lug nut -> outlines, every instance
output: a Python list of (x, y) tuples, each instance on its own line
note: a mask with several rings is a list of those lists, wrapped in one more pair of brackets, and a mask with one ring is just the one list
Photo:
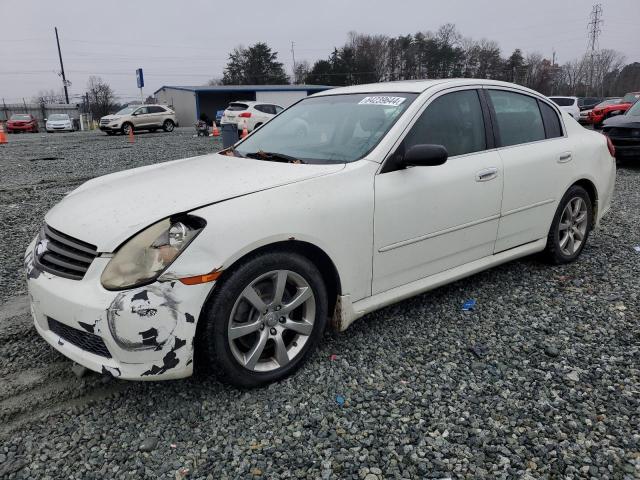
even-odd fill
[(274, 336), (277, 334), (277, 330), (276, 329), (272, 327), (270, 330), (271, 335), (275, 335)]
[(279, 322), (281, 323), (285, 323), (286, 320), (284, 316), (282, 316), (279, 318)]
[(275, 308), (276, 311), (279, 311), (281, 308), (280, 304), (279, 306), (278, 304)]
[(260, 330), (264, 330), (265, 326), (265, 325), (263, 322), (260, 327)]

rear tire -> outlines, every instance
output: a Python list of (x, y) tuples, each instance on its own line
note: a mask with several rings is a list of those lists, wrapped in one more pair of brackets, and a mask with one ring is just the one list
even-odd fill
[(250, 257), (236, 268), (216, 286), (202, 313), (197, 340), (197, 366), (216, 373), (222, 381), (240, 387), (256, 387), (280, 380), (292, 374), (303, 364), (316, 348), (326, 327), (328, 306), (327, 293), (321, 274), (315, 265), (299, 254), (283, 252), (275, 252)]
[(165, 132), (171, 132), (174, 130), (175, 126), (174, 122), (171, 120), (165, 120), (162, 127)]
[(565, 194), (561, 200), (555, 215), (548, 235), (545, 256), (552, 264), (563, 264), (572, 262), (578, 258), (587, 242), (589, 234), (593, 224), (593, 208), (592, 201), (585, 189), (575, 184)]

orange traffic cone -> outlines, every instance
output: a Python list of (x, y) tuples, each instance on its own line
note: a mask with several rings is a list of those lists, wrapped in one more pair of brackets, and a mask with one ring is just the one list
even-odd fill
[(243, 138), (247, 137), (248, 133), (247, 124), (246, 119), (243, 125), (243, 128), (241, 136), (241, 138)]
[(133, 144), (135, 140), (134, 134), (133, 127), (130, 127), (129, 131), (128, 138), (129, 143)]
[(211, 136), (216, 137), (220, 136), (220, 133), (218, 128), (214, 120), (212, 127), (212, 131)]
[(8, 140), (4, 130), (3, 124), (0, 121), (0, 144), (4, 144), (8, 143)]

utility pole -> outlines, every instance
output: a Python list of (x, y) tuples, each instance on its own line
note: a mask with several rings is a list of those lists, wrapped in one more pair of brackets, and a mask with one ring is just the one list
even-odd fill
[(293, 61), (293, 73), (294, 83), (297, 83), (297, 81), (296, 74), (297, 76), (296, 67), (295, 52), (294, 48), (295, 44), (294, 41), (291, 41), (291, 50)]
[(65, 75), (62, 57), (61, 52), (60, 44), (59, 40), (57, 27), (54, 27), (55, 31), (57, 46), (58, 51), (61, 70), (61, 73), (63, 81), (64, 90), (65, 94), (66, 104), (69, 104), (69, 100), (67, 82)]
[(589, 95), (589, 89), (591, 89), (593, 85), (594, 70), (595, 62), (595, 55), (598, 48), (598, 39), (602, 29), (600, 27), (603, 22), (602, 18), (603, 10), (601, 4), (595, 4), (592, 9), (590, 16), (590, 20), (588, 24), (588, 41), (590, 52), (590, 64), (589, 68), (590, 72), (589, 78), (587, 95)]
[(554, 95), (555, 93), (555, 89), (557, 81), (557, 72), (558, 70), (556, 66), (556, 54), (555, 47), (552, 47), (552, 60), (551, 69), (553, 77), (552, 84), (552, 90), (551, 94)]

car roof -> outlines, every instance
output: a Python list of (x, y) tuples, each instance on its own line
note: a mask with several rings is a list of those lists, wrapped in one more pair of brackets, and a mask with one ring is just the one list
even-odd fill
[[(549, 98), (557, 98), (574, 99), (579, 99), (579, 97), (571, 96), (551, 95), (553, 96), (549, 96)], [(585, 98), (597, 98), (595, 97), (582, 97)]]
[(450, 79), (416, 80), (407, 80), (356, 85), (345, 87), (340, 87), (313, 94), (314, 97), (320, 96), (346, 94), (365, 93), (422, 93), (433, 87), (444, 88), (472, 85), (483, 85), (501, 87), (515, 88), (539, 96), (539, 93), (520, 85), (502, 81), (470, 78), (452, 78)]

